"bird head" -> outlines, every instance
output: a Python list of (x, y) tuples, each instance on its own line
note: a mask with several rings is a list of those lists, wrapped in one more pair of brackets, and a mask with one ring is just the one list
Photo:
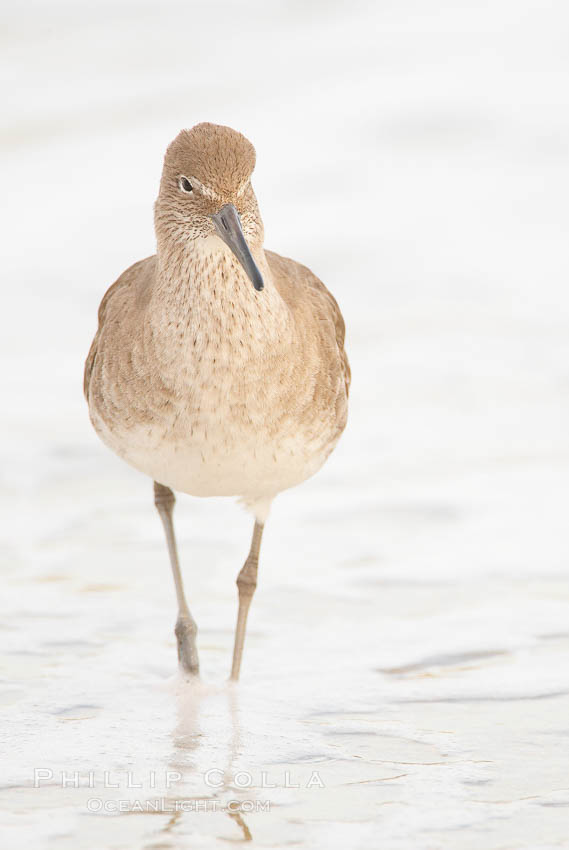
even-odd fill
[(222, 240), (238, 259), (257, 291), (264, 288), (263, 278), (250, 250), (262, 246), (264, 232), (255, 194), (251, 185), (251, 176), (255, 163), (255, 150), (252, 144), (240, 133), (228, 127), (202, 122), (189, 130), (182, 130), (166, 150), (159, 193), (155, 206), (155, 223), (159, 245), (164, 242), (182, 244), (214, 237)]

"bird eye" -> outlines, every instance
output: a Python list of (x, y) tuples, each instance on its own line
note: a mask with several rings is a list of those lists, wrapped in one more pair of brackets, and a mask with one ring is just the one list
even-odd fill
[(187, 178), (181, 175), (178, 182), (179, 187), (183, 192), (190, 193), (192, 192), (193, 188), (191, 184)]

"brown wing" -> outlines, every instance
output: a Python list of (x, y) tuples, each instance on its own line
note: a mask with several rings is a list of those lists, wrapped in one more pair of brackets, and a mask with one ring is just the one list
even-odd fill
[(297, 298), (310, 300), (317, 315), (322, 321), (332, 322), (347, 396), (349, 392), (351, 377), (351, 372), (347, 355), (344, 347), (345, 339), (345, 323), (336, 299), (322, 282), (308, 267), (270, 251), (264, 251), (270, 266), (281, 295), (287, 303), (294, 302)]
[(307, 280), (307, 284), (318, 293), (320, 299), (326, 306), (326, 311), (330, 316), (334, 324), (336, 340), (341, 361), (347, 395), (348, 395), (351, 381), (351, 371), (344, 345), (345, 343), (345, 323), (337, 301), (324, 284), (310, 271), (310, 276)]
[(140, 275), (141, 266), (146, 264), (148, 273), (152, 271), (156, 257), (153, 255), (130, 266), (109, 288), (104, 295), (98, 310), (98, 328), (92, 343), (85, 363), (83, 388), (85, 397), (89, 401), (89, 384), (95, 361), (100, 334), (104, 326), (110, 304), (114, 296), (125, 287), (134, 286), (147, 283), (149, 279), (149, 274)]

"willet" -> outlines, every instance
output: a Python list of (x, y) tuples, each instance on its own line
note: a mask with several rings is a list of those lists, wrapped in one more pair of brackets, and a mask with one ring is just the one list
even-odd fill
[(255, 149), (243, 135), (227, 127), (204, 123), (181, 132), (167, 149), (155, 212), (157, 253), (130, 266), (106, 292), (99, 308), (99, 326), (86, 361), (84, 387), (92, 422), (102, 441), (132, 466), (154, 478), (154, 500), (164, 526), (177, 595), (178, 615), (175, 629), (180, 665), (192, 675), (199, 671), (196, 637), (197, 629), (184, 594), (173, 525), (174, 490), (197, 496), (238, 496), (255, 516), (250, 552), (237, 578), (239, 602), (231, 678), (239, 676), (248, 611), (256, 585), (261, 536), (274, 495), (307, 479), (321, 467), (336, 444), (346, 424), (350, 371), (344, 348), (344, 321), (334, 297), (308, 268), (263, 248), (264, 228), (250, 179), (255, 163)]

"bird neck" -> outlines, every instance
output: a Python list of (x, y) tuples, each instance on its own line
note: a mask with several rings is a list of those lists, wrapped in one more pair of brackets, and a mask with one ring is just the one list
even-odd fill
[(239, 262), (219, 238), (210, 237), (189, 243), (159, 246), (156, 280), (150, 312), (151, 322), (163, 333), (168, 329), (180, 339), (187, 334), (198, 341), (194, 344), (199, 348), (207, 346), (209, 340), (216, 342), (223, 338), (246, 336), (254, 329), (265, 344), (287, 336), (292, 324), (290, 313), (275, 284), (262, 245), (250, 246), (253, 256), (263, 276), (265, 287), (260, 293), (256, 291)]

